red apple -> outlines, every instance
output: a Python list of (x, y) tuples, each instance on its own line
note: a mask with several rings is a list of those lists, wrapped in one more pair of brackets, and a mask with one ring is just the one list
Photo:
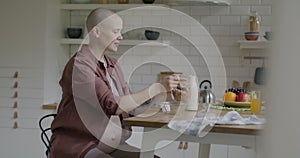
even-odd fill
[(237, 101), (240, 102), (250, 102), (251, 98), (252, 97), (248, 94), (244, 92), (240, 92), (237, 97)]

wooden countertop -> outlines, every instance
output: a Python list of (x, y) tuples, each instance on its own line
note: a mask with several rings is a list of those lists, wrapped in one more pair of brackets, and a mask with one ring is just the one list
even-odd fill
[[(165, 126), (166, 127), (170, 120), (174, 119), (187, 120), (195, 116), (197, 112), (186, 111), (183, 106), (182, 108), (172, 108), (176, 110), (174, 110), (170, 113), (164, 113), (158, 109), (150, 109), (152, 108), (147, 109), (144, 113), (140, 115), (142, 117), (133, 117), (124, 119), (123, 122), (125, 125), (136, 126), (147, 127), (160, 128)], [(210, 131), (211, 132), (221, 133), (236, 134), (256, 135), (257, 134), (262, 130), (263, 126), (264, 125), (214, 125)], [(250, 115), (250, 114), (246, 112), (244, 112), (240, 114), (244, 117), (246, 117)], [(223, 111), (219, 114), (221, 115), (225, 115), (224, 114), (229, 111)]]

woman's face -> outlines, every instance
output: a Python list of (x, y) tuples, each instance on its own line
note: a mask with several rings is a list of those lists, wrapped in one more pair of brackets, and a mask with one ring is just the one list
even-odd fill
[(101, 45), (105, 47), (105, 50), (115, 52), (117, 51), (121, 40), (123, 39), (121, 32), (123, 27), (122, 26), (122, 19), (117, 15), (112, 15), (107, 19), (103, 21), (100, 26), (100, 41)]

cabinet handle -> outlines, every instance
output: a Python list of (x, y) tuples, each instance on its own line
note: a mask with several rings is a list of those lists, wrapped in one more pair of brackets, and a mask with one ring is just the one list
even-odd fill
[(179, 149), (183, 149), (183, 142), (180, 142), (178, 148)]
[(18, 103), (16, 102), (14, 102), (13, 108), (17, 108), (18, 107)]
[(18, 82), (15, 82), (13, 86), (13, 88), (18, 88)]
[(17, 98), (18, 96), (18, 92), (15, 92), (13, 96), (13, 98)]
[(18, 78), (18, 71), (16, 71), (13, 76), (13, 78)]
[(18, 123), (16, 122), (14, 122), (13, 129), (19, 128), (18, 127)]
[(14, 112), (13, 118), (16, 119), (18, 118), (18, 113), (16, 112)]

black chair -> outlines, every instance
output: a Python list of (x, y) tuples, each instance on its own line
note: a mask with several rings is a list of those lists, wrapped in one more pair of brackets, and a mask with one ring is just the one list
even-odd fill
[(46, 148), (46, 154), (47, 158), (50, 151), (51, 143), (51, 142), (47, 134), (47, 133), (51, 132), (51, 128), (50, 127), (46, 128), (43, 127), (43, 121), (46, 119), (50, 118), (54, 119), (56, 116), (56, 114), (48, 114), (44, 116), (39, 120), (39, 127), (41, 130), (41, 139), (44, 144)]

